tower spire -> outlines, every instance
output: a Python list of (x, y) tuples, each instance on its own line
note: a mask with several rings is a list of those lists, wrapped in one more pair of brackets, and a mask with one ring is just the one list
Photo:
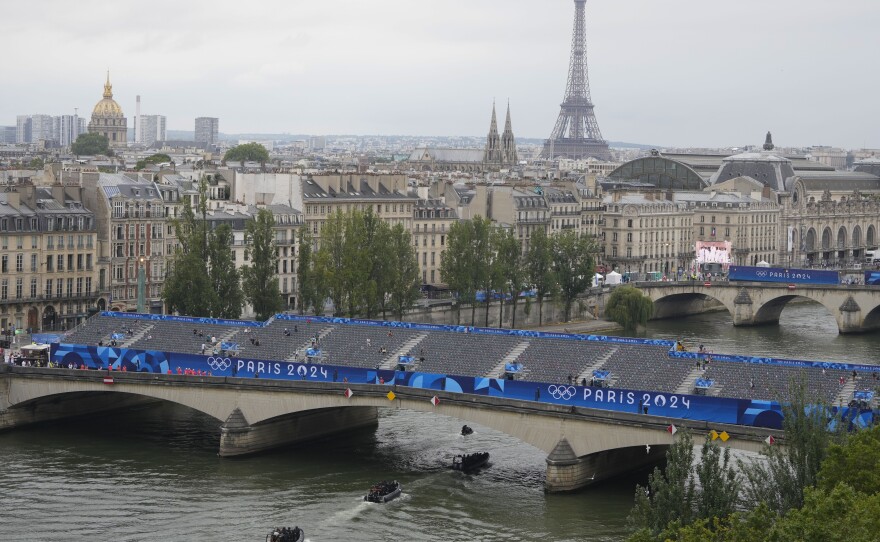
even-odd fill
[(494, 167), (500, 167), (502, 159), (501, 152), (501, 142), (497, 127), (497, 122), (495, 104), (493, 99), (492, 112), (489, 131), (484, 152), (484, 163), (489, 166)]
[(594, 106), (591, 100), (587, 64), (587, 50), (585, 32), (585, 0), (575, 0), (575, 14), (569, 68), (565, 94), (558, 118), (550, 137), (545, 143), (541, 155), (545, 158), (565, 157), (577, 159), (591, 156), (604, 160), (611, 159), (607, 143), (603, 140), (594, 112)]
[(106, 98), (112, 98), (112, 86), (110, 82), (109, 69), (107, 71), (107, 78), (104, 86), (104, 90), (103, 97)]
[(502, 165), (513, 166), (518, 163), (518, 159), (514, 137), (512, 130), (512, 126), (510, 110), (510, 104), (508, 99), (504, 132), (501, 137)]

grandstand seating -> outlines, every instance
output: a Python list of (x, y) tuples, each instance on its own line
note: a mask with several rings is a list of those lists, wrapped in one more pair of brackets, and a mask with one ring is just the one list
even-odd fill
[(612, 347), (606, 343), (587, 341), (582, 341), (531, 339), (528, 348), (520, 354), (516, 361), (524, 366), (524, 378), (541, 382), (553, 382), (562, 383), (567, 381), (569, 375), (577, 378), (585, 369), (596, 364)]
[[(416, 358), (415, 370), (426, 372), (470, 376), (500, 376), (492, 373), (512, 350), (525, 341), (528, 345), (515, 360), (523, 365), (523, 379), (561, 384), (570, 375), (577, 377), (590, 367), (596, 366), (610, 373), (609, 385), (620, 388), (674, 392), (684, 384), (695, 367), (696, 360), (669, 357), (667, 346), (659, 346), (455, 332), (415, 330), (377, 326), (304, 321), (271, 320), (265, 327), (247, 328), (222, 324), (190, 324), (171, 321), (126, 319), (98, 314), (64, 336), (63, 342), (96, 345), (100, 340), (108, 345), (111, 334), (132, 330), (130, 348), (191, 353), (199, 353), (202, 343), (209, 344), (211, 335), (219, 341), (239, 343), (238, 357), (263, 360), (290, 360), (297, 351), (301, 357), (312, 338), (319, 337), (318, 348), (322, 351), (321, 362), (333, 365), (372, 368), (403, 353)], [(784, 401), (790, 397), (790, 382), (803, 377), (810, 397), (832, 403), (841, 392), (840, 377), (848, 381), (852, 374), (840, 369), (805, 369), (777, 364), (761, 364), (715, 360), (709, 363), (702, 376), (715, 382), (710, 394), (728, 397)]]
[[(333, 365), (366, 368), (375, 368), (390, 356), (399, 354), (402, 345), (421, 333), (404, 329), (392, 329), (385, 327), (364, 326), (356, 325), (338, 325), (318, 344), (324, 358), (324, 362)], [(380, 351), (384, 348), (385, 352)]]
[(417, 370), (423, 372), (457, 374), (464, 376), (499, 376), (489, 374), (522, 339), (518, 337), (470, 334), (442, 331), (428, 332), (427, 337), (407, 353), (419, 360), (424, 352), (424, 361), (418, 362)]
[(689, 360), (668, 357), (668, 347), (660, 346), (619, 344), (614, 346), (615, 350), (600, 369), (610, 371), (610, 379), (614, 387), (641, 390), (649, 390), (662, 391), (671, 393), (675, 391), (691, 371), (692, 365)]
[[(298, 359), (302, 359), (303, 350), (310, 345), (311, 339), (319, 336), (324, 332), (332, 327), (330, 324), (313, 322), (297, 322), (274, 320), (263, 328), (236, 328), (237, 332), (225, 341), (239, 344), (238, 356), (245, 358), (263, 360), (282, 360), (291, 359), (295, 352), (300, 354)], [(285, 335), (284, 329), (289, 331), (289, 335)], [(249, 342), (252, 337), (255, 343)], [(254, 344), (259, 341), (259, 345)]]
[[(63, 340), (65, 342), (77, 344), (91, 344), (96, 345), (101, 342), (106, 345), (109, 345), (111, 335), (115, 333), (125, 333), (125, 331), (131, 329), (134, 335), (151, 323), (143, 320), (125, 319), (108, 316), (96, 315), (84, 322), (79, 326), (66, 334)], [(118, 342), (124, 342), (124, 339)]]
[(842, 387), (839, 380), (842, 376), (846, 380), (850, 375), (844, 370), (830, 369), (825, 371), (777, 365), (767, 365), (747, 363), (711, 361), (705, 371), (705, 378), (713, 379), (714, 385), (720, 388), (719, 396), (769, 400), (786, 400), (790, 398), (790, 385), (802, 378), (808, 392), (808, 397), (819, 399), (827, 403), (832, 403)]

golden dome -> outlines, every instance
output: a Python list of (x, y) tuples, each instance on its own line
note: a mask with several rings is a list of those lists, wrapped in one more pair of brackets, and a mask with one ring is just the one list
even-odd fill
[(123, 117), (123, 111), (117, 102), (112, 99), (112, 86), (109, 79), (109, 70), (104, 88), (103, 99), (97, 103), (94, 108), (92, 116), (105, 117)]

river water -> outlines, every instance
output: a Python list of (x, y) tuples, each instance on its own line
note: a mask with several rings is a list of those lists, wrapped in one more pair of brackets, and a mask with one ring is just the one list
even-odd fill
[[(499, 541), (560, 540), (608, 541), (624, 539), (635, 483), (644, 481), (644, 472), (569, 495), (546, 495), (542, 488), (545, 454), (504, 434), (474, 425), (476, 432), (465, 439), (458, 434), (463, 421), (431, 414), (382, 410), (378, 427), (310, 445), (241, 459), (221, 459), (216, 456), (218, 422), (182, 407), (166, 405), (137, 408), (95, 419), (22, 429), (0, 434), (0, 541), (177, 541), (190, 537), (220, 541), (261, 541), (272, 526), (301, 525), (310, 540), (424, 540)], [(672, 321), (651, 322), (647, 336), (680, 339), (692, 345), (703, 344), (714, 352), (747, 353), (785, 357), (875, 363), (880, 335), (838, 336), (834, 321), (819, 304), (786, 307), (779, 327), (733, 328), (728, 313), (716, 313)], [(492, 464), (478, 475), (466, 476), (446, 468), (454, 452), (490, 451)], [(385, 505), (364, 504), (362, 496), (373, 482), (392, 477), (403, 483), (404, 497)]]

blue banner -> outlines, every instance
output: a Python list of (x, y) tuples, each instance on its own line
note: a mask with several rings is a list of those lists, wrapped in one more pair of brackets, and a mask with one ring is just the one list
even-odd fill
[(239, 343), (227, 342), (221, 342), (221, 348), (222, 350), (231, 351), (235, 351), (239, 350)]
[(864, 271), (864, 285), (880, 285), (880, 271)]
[(237, 327), (265, 327), (268, 323), (245, 320), (238, 320), (198, 317), (177, 316), (169, 315), (149, 314), (107, 311), (102, 311), (99, 315), (120, 318), (140, 320), (176, 322), (198, 324), (212, 324), (225, 325)]
[[(123, 370), (154, 373), (220, 376), (394, 385), (571, 406), (634, 413), (646, 413), (673, 418), (773, 428), (781, 428), (782, 407), (776, 402), (647, 391), (540, 383), (527, 381), (390, 370), (380, 370), (330, 365), (244, 359), (231, 356), (213, 356), (67, 344), (52, 344), (52, 360), (64, 367)], [(859, 424), (869, 424), (873, 421), (869, 413), (857, 413)]]
[(835, 271), (807, 269), (790, 269), (770, 267), (755, 267), (730, 265), (728, 276), (729, 281), (743, 281), (776, 282), (798, 284), (820, 284), (835, 285), (840, 284), (839, 273)]

